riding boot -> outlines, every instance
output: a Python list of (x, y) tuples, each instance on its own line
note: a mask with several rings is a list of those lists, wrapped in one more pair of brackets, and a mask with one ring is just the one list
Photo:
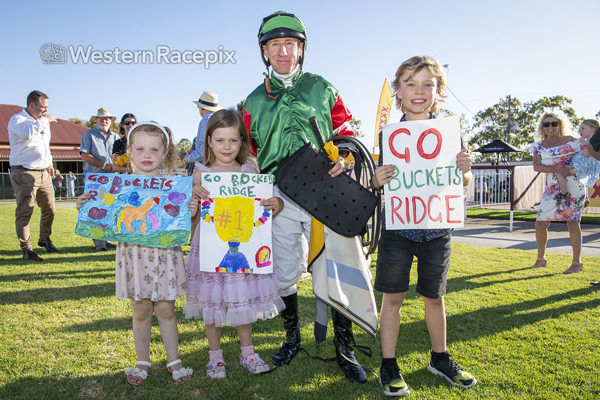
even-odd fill
[(367, 379), (366, 372), (356, 359), (351, 345), (355, 344), (352, 331), (352, 322), (341, 313), (332, 308), (332, 315), (334, 331), (334, 343), (336, 351), (336, 360), (348, 379), (354, 383), (365, 383)]
[(299, 350), (301, 341), (299, 328), (298, 311), (297, 293), (288, 296), (281, 297), (286, 307), (281, 313), (286, 334), (286, 339), (279, 351), (273, 356), (273, 364), (276, 366), (288, 365)]
[(329, 306), (321, 300), (317, 299), (316, 302), (316, 313), (315, 317), (314, 330), (315, 342), (316, 348), (319, 348), (321, 343), (326, 340), (327, 332), (327, 327), (329, 316), (328, 317), (329, 310)]

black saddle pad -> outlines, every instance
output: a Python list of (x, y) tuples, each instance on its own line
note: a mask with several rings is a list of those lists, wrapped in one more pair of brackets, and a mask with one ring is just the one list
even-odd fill
[(275, 176), (275, 180), (281, 191), (311, 215), (338, 234), (348, 237), (362, 234), (378, 202), (378, 197), (346, 174), (342, 174), (333, 178), (327, 173), (334, 165), (323, 152), (319, 151), (313, 144), (308, 143), (287, 159), (280, 164)]

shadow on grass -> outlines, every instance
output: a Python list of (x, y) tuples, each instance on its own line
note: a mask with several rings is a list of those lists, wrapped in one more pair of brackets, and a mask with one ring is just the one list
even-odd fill
[[(447, 329), (448, 343), (457, 342), (469, 342), (473, 340), (534, 324), (544, 320), (557, 318), (566, 315), (594, 309), (600, 306), (600, 297), (585, 301), (573, 302), (577, 298), (586, 296), (595, 290), (591, 287), (582, 288), (531, 300), (484, 308), (469, 312), (463, 312), (458, 314), (447, 316)], [(402, 338), (412, 341), (414, 336), (426, 329), (424, 321), (420, 320), (401, 324)], [(402, 340), (399, 340), (400, 354), (410, 353), (410, 348), (404, 348)], [(548, 308), (548, 306), (563, 301), (569, 301), (573, 304), (564, 305)], [(428, 337), (424, 340), (428, 344)]]
[[(301, 353), (289, 365), (262, 376), (251, 375), (239, 364), (240, 344), (234, 327), (224, 327), (221, 346), (227, 366), (227, 378), (222, 380), (212, 380), (205, 376), (205, 366), (208, 362), (208, 347), (203, 326), (194, 321), (188, 321), (183, 324), (198, 324), (190, 329), (183, 329), (186, 333), (180, 336), (180, 349), (183, 365), (194, 369), (192, 380), (181, 385), (174, 384), (164, 366), (166, 361), (160, 335), (154, 329), (151, 341), (161, 349), (156, 353), (152, 352), (151, 360), (152, 364), (147, 381), (141, 387), (134, 387), (126, 383), (123, 369), (132, 366), (135, 355), (133, 345), (114, 349), (119, 354), (114, 361), (120, 365), (110, 367), (109, 373), (95, 373), (94, 360), (83, 357), (80, 365), (62, 366), (59, 373), (49, 367), (47, 376), (37, 377), (27, 376), (13, 379), (0, 390), (0, 398), (20, 399), (129, 399), (133, 398), (146, 399), (291, 399), (372, 398), (372, 394), (380, 389), (373, 375), (365, 385), (353, 385), (348, 382), (336, 362), (324, 362), (312, 359)], [(253, 341), (256, 350), (268, 364), (272, 365), (271, 358), (285, 338), (279, 317), (266, 321), (260, 321), (256, 325)], [(109, 320), (97, 320), (96, 324), (105, 325), (105, 329), (123, 329), (126, 325), (130, 327), (131, 321), (123, 318)], [(335, 354), (331, 337), (320, 351), (312, 350), (316, 355), (331, 356)], [(309, 351), (314, 348), (314, 342), (305, 334), (303, 344)], [(202, 339), (202, 346), (195, 345), (197, 350), (189, 351), (181, 349)], [(82, 330), (89, 328), (87, 324), (74, 326)], [(123, 366), (123, 359), (127, 359), (127, 364)]]
[(62, 271), (48, 271), (27, 273), (10, 275), (0, 275), (0, 282), (5, 282), (28, 281), (28, 282), (53, 280), (70, 279), (80, 278), (84, 279), (89, 278), (97, 279), (110, 278), (114, 278), (115, 274), (114, 267), (106, 267), (91, 269), (86, 269)]
[(42, 262), (36, 262), (28, 261), (23, 259), (23, 254), (21, 250), (6, 250), (0, 251), (0, 257), (4, 258), (4, 262), (19, 264), (61, 264), (75, 262), (92, 262), (115, 261), (115, 251), (96, 252), (86, 246), (78, 246), (76, 247), (64, 247), (60, 249), (60, 253), (48, 253), (45, 249), (34, 247), (35, 252), (44, 259)]
[[(450, 293), (459, 291), (470, 290), (497, 285), (495, 284), (509, 283), (517, 281), (527, 281), (539, 279), (562, 274), (557, 272), (543, 275), (538, 275), (515, 277), (516, 272), (532, 270), (528, 267), (523, 267), (507, 270), (500, 270), (492, 272), (488, 272), (477, 274), (454, 277), (447, 280), (447, 294)], [(493, 276), (501, 276), (506, 275), (506, 279), (491, 280), (483, 282), (477, 282), (476, 279), (483, 278), (487, 278)]]
[(107, 297), (114, 296), (115, 290), (115, 286), (114, 282), (108, 282), (103, 284), (99, 284), (72, 286), (65, 288), (61, 287), (47, 288), (6, 292), (0, 293), (0, 305), (27, 304), (31, 304), (72, 300), (79, 300), (94, 297)]
[[(312, 399), (356, 398), (360, 396), (371, 398), (374, 391), (378, 390), (378, 383), (372, 378), (364, 385), (352, 385), (342, 376), (334, 371), (316, 372), (311, 361), (304, 363), (301, 373), (293, 366), (282, 367), (269, 374), (260, 376), (251, 375), (234, 360), (227, 360), (227, 378), (212, 380), (204, 375), (204, 366), (192, 365), (184, 359), (185, 366), (194, 368), (194, 372), (190, 381), (180, 384), (174, 384), (162, 363), (154, 362), (146, 380), (142, 385), (135, 387), (128, 384), (122, 371), (92, 376), (74, 376), (24, 377), (13, 381), (0, 388), (0, 397), (13, 400), (37, 399), (54, 400), (87, 399), (198, 399), (202, 400), (215, 399)], [(296, 360), (296, 367), (301, 364)]]

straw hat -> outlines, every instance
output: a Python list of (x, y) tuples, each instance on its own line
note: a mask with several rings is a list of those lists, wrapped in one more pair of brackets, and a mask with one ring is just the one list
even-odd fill
[(99, 117), (110, 117), (113, 123), (115, 121), (117, 117), (112, 115), (108, 109), (101, 107), (103, 108), (99, 108), (96, 116), (92, 116), (92, 120), (94, 120), (94, 121)]
[(198, 101), (192, 101), (197, 105), (209, 111), (217, 111), (223, 108), (222, 106), (218, 104), (218, 96), (214, 92), (206, 91), (203, 92)]

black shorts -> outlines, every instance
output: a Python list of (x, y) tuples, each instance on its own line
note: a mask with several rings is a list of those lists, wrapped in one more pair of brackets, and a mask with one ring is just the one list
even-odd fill
[(383, 231), (381, 239), (378, 245), (375, 284), (375, 289), (384, 293), (399, 293), (408, 292), (409, 286), (410, 274), (413, 258), (417, 257), (417, 278), (416, 292), (428, 298), (441, 298), (446, 292), (447, 276), (450, 264), (451, 248), (451, 233), (428, 242), (413, 242), (389, 231)]

